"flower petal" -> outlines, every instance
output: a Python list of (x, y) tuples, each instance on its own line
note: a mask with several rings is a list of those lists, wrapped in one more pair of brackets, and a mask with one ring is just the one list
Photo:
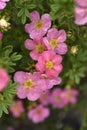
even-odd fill
[(26, 39), (24, 43), (26, 48), (30, 50), (33, 50), (35, 47), (35, 43), (32, 41), (34, 40)]

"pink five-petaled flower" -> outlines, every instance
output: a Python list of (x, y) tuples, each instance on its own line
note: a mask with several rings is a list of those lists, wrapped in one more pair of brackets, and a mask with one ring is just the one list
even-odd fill
[(17, 88), (17, 96), (22, 99), (26, 98), (26, 96), (29, 100), (34, 101), (38, 99), (45, 88), (46, 84), (44, 87), (44, 83), (43, 80), (41, 80), (38, 76), (33, 73), (34, 74), (21, 71), (19, 71), (15, 73), (14, 77), (14, 81), (19, 83), (18, 87)]
[(45, 73), (46, 74), (48, 78), (53, 78), (57, 77), (62, 70), (62, 66), (61, 61), (62, 63), (62, 57), (59, 55), (55, 54), (55, 52), (51, 51), (44, 51), (38, 59), (38, 63), (36, 65), (36, 69), (40, 71), (41, 73)]
[(4, 68), (0, 68), (0, 91), (2, 91), (7, 85), (9, 81), (9, 76), (7, 72)]
[(50, 96), (50, 102), (54, 107), (62, 109), (60, 108), (62, 108), (66, 106), (67, 104), (67, 102), (62, 95), (63, 90), (62, 90), (59, 88), (54, 88), (56, 89), (52, 90), (52, 92)]
[(87, 0), (75, 0), (75, 1), (77, 5), (75, 9), (75, 23), (78, 25), (82, 25), (87, 24)]
[(39, 39), (30, 40), (32, 39), (26, 39), (25, 42), (25, 47), (30, 50), (32, 50), (30, 53), (31, 58), (34, 60), (38, 60), (39, 56), (41, 55), (43, 51), (47, 50), (47, 48), (44, 44), (43, 41), (43, 37)]
[(31, 23), (30, 24), (26, 24), (25, 27), (25, 31), (30, 34), (30, 36), (32, 39), (37, 38), (38, 38), (45, 35), (47, 31), (51, 26), (51, 21), (50, 16), (51, 15), (47, 14), (42, 15), (41, 19), (40, 16), (38, 12), (36, 11), (32, 11), (34, 12), (30, 13), (30, 17)]
[(67, 104), (70, 103), (75, 104), (77, 100), (78, 92), (77, 90), (73, 89), (66, 89), (61, 93), (63, 94), (61, 94), (64, 99), (65, 101), (66, 99)]
[(66, 53), (67, 51), (67, 46), (64, 42), (66, 39), (66, 34), (64, 30), (57, 30), (56, 28), (52, 28), (48, 30), (47, 37), (43, 37), (45, 38), (43, 40), (45, 45), (47, 46), (48, 50), (54, 50), (57, 54), (61, 54), (62, 55)]
[(9, 107), (10, 112), (11, 112), (14, 117), (19, 117), (24, 111), (24, 109), (22, 101), (18, 100), (16, 101), (14, 101), (12, 105), (12, 106)]
[(0, 10), (4, 9), (6, 6), (6, 2), (10, 1), (8, 0), (0, 0)]
[(28, 116), (29, 120), (30, 119), (35, 123), (39, 123), (44, 121), (50, 114), (50, 112), (48, 108), (41, 106), (43, 105), (39, 105), (37, 106), (35, 107), (37, 108), (34, 108), (30, 110), (29, 109)]

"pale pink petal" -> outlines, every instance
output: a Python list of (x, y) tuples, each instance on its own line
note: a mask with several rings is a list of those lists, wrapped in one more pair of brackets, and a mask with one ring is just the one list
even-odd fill
[(59, 31), (58, 33), (58, 30), (55, 28), (50, 28), (52, 29), (48, 30), (47, 36), (49, 40), (52, 39), (57, 39)]
[(55, 65), (56, 63), (59, 64), (62, 62), (62, 56), (58, 55), (57, 55), (52, 59), (54, 60), (52, 60)]
[(55, 57), (55, 52), (51, 51), (47, 51), (43, 52), (43, 60), (48, 61), (52, 59), (53, 59), (54, 55)]
[(30, 55), (33, 60), (38, 60), (38, 59), (40, 55), (39, 53), (34, 50), (30, 52)]
[(48, 50), (52, 50), (52, 47), (51, 47), (47, 37), (45, 37), (44, 36), (43, 41)]
[(56, 48), (55, 47), (55, 52), (58, 54), (63, 55), (67, 53), (68, 49), (66, 44), (65, 43), (61, 43), (57, 45), (59, 46)]
[(43, 57), (39, 57), (38, 62), (36, 65), (36, 69), (40, 71), (41, 72), (43, 72), (45, 69), (45, 64), (43, 59), (41, 58)]
[(26, 73), (22, 71), (17, 71), (14, 75), (14, 81), (17, 82), (21, 83), (22, 84), (23, 83), (25, 79)]
[(47, 82), (48, 89), (52, 88), (54, 85), (57, 85), (61, 83), (61, 78), (57, 77), (59, 78), (48, 79)]
[(40, 20), (40, 17), (38, 12), (36, 11), (32, 11), (34, 12), (30, 13), (30, 19), (32, 22), (36, 22)]
[(58, 75), (62, 70), (63, 68), (62, 64), (57, 65), (57, 63), (54, 67), (55, 70)]
[(17, 96), (21, 99), (23, 99), (27, 97), (27, 93), (28, 93), (27, 89), (23, 86), (19, 85), (21, 86), (19, 86), (16, 88), (17, 92)]
[(40, 93), (37, 91), (38, 92), (31, 90), (33, 91), (30, 91), (27, 95), (28, 100), (33, 101), (37, 100), (40, 96), (42, 94)]
[(78, 25), (83, 25), (87, 23), (87, 9), (86, 8), (82, 8), (78, 6), (75, 8), (75, 23)]
[(66, 34), (65, 30), (59, 30), (58, 34), (58, 38), (57, 39), (58, 43), (64, 42), (66, 39)]
[(42, 15), (41, 19), (43, 23), (43, 27), (44, 31), (47, 31), (51, 26), (51, 22), (50, 15), (49, 14), (45, 14), (43, 15)]
[(25, 31), (30, 34), (35, 28), (34, 27), (33, 23), (29, 23), (31, 24), (25, 24)]
[(26, 39), (24, 43), (26, 48), (30, 50), (33, 50), (35, 47), (35, 43), (32, 41), (34, 40)]
[(48, 69), (47, 71), (46, 69), (46, 74), (48, 77), (49, 78), (53, 78), (58, 76), (58, 72), (56, 70), (52, 69)]
[(0, 8), (1, 10), (5, 8), (6, 7), (6, 3), (1, 1), (0, 2)]

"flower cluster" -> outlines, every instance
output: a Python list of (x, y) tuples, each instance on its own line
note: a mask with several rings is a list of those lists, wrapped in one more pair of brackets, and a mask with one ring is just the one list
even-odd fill
[(0, 10), (4, 9), (6, 6), (6, 2), (10, 1), (8, 0), (0, 0)]
[(18, 87), (17, 88), (17, 96), (22, 99), (27, 98), (32, 101), (34, 101), (38, 99), (43, 92), (51, 88), (55, 85), (57, 85), (61, 83), (61, 79), (59, 76), (59, 75), (61, 72), (63, 67), (61, 63), (62, 63), (62, 56), (60, 55), (66, 54), (67, 50), (67, 45), (64, 43), (66, 39), (66, 34), (64, 30), (58, 30), (55, 28), (51, 28), (51, 22), (50, 15), (48, 14), (44, 14), (40, 19), (40, 16), (38, 12), (36, 11), (32, 11), (34, 12), (30, 13), (30, 17), (31, 23), (25, 25), (25, 31), (30, 35), (30, 39), (26, 39), (24, 45), (25, 43), (25, 47), (29, 50), (31, 50), (30, 55), (33, 60), (37, 61), (36, 66), (35, 64), (36, 72), (30, 73), (22, 71), (19, 71), (15, 73), (14, 77), (14, 81), (19, 83)]
[(77, 5), (75, 9), (75, 23), (78, 25), (82, 25), (87, 24), (87, 0), (75, 0), (75, 1)]
[(50, 104), (56, 108), (60, 108), (59, 109), (63, 108), (67, 105), (71, 103), (71, 104), (75, 104), (77, 101), (78, 91), (75, 89), (65, 89), (63, 90), (59, 88), (57, 88), (53, 89), (54, 90), (44, 92), (39, 99), (40, 103), (44, 106), (46, 106)]

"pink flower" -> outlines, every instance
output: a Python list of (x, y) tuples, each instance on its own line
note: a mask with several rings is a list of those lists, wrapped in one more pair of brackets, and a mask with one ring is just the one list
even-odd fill
[(34, 12), (30, 13), (30, 17), (31, 23), (30, 24), (26, 24), (25, 27), (25, 31), (30, 34), (30, 36), (32, 39), (41, 37), (45, 35), (47, 31), (50, 27), (51, 25), (51, 21), (50, 16), (51, 15), (47, 14), (42, 15), (41, 19), (40, 16), (38, 12), (36, 11), (32, 11)]
[(14, 117), (19, 117), (24, 111), (24, 109), (22, 101), (16, 100), (18, 101), (14, 101), (12, 106), (9, 107), (10, 112), (11, 112)]
[(0, 10), (4, 9), (6, 6), (6, 2), (10, 1), (8, 0), (0, 0)]
[(61, 54), (61, 55), (66, 53), (67, 51), (67, 46), (64, 42), (66, 39), (66, 34), (64, 30), (59, 30), (59, 32), (56, 28), (52, 28), (48, 30), (47, 37), (46, 36), (43, 40), (45, 45), (47, 46), (48, 50), (54, 50), (56, 53)]
[(9, 81), (9, 76), (7, 72), (4, 68), (0, 68), (0, 91), (1, 91), (5, 88), (6, 88), (7, 85)]
[(48, 108), (41, 106), (43, 105), (39, 105), (35, 108), (31, 109), (28, 113), (28, 118), (30, 119), (35, 123), (39, 123), (44, 121), (50, 114), (50, 112)]
[(67, 104), (70, 103), (75, 104), (77, 100), (78, 92), (77, 90), (73, 89), (65, 89), (62, 93), (62, 97), (63, 97), (65, 101), (66, 99)]
[(50, 91), (46, 91), (42, 93), (39, 99), (41, 104), (45, 106), (50, 104), (50, 98), (51, 94), (50, 96)]
[(59, 88), (55, 88), (52, 92), (50, 98), (50, 102), (54, 107), (58, 108), (62, 108), (66, 106), (67, 104), (67, 103), (63, 96), (62, 95), (62, 90)]
[(36, 65), (36, 69), (40, 71), (41, 73), (45, 73), (46, 74), (48, 78), (53, 78), (57, 77), (62, 70), (62, 66), (61, 61), (62, 63), (62, 57), (60, 55), (56, 55), (55, 52), (51, 51), (46, 51), (42, 53), (42, 54), (38, 59), (38, 63)]
[(14, 81), (19, 83), (18, 87), (17, 88), (17, 96), (22, 99), (26, 98), (26, 96), (29, 100), (34, 101), (38, 99), (43, 91), (44, 91), (46, 84), (45, 86), (43, 80), (41, 80), (38, 76), (33, 73), (33, 74), (21, 71), (19, 71), (15, 73), (14, 77)]
[(0, 32), (0, 39), (1, 41), (3, 37), (3, 33), (1, 32)]
[(33, 60), (38, 60), (39, 56), (46, 50), (47, 50), (47, 49), (43, 42), (43, 38), (39, 38), (41, 39), (35, 39), (33, 40), (29, 39), (25, 40), (25, 47), (30, 50), (33, 50), (30, 52), (30, 56), (31, 56)]
[(76, 4), (77, 2), (77, 7), (75, 9), (75, 23), (78, 25), (82, 25), (87, 24), (87, 0), (75, 0)]

